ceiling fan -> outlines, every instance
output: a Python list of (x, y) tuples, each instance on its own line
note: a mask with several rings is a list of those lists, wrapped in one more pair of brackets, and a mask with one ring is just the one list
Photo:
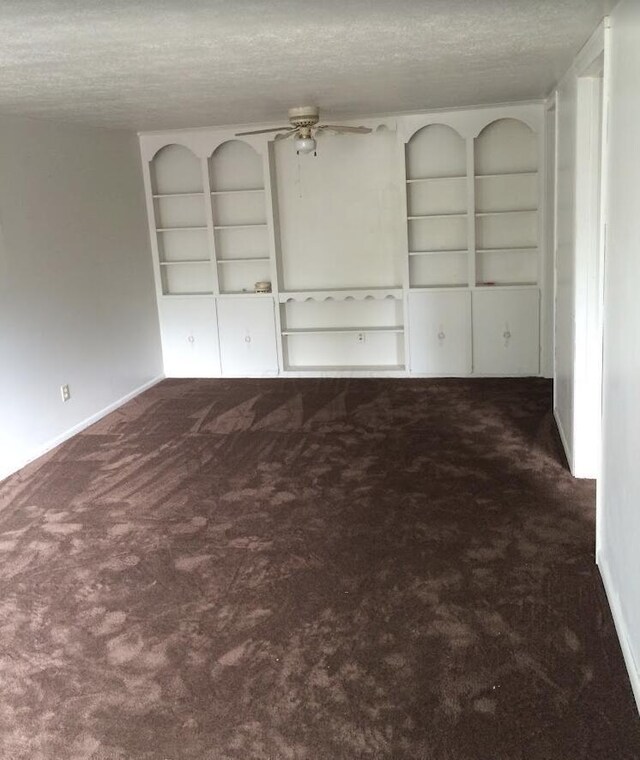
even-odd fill
[(290, 126), (265, 129), (236, 133), (236, 136), (240, 136), (276, 132), (280, 132), (275, 137), (275, 141), (295, 137), (295, 147), (297, 152), (305, 154), (316, 151), (316, 141), (315, 137), (325, 132), (366, 134), (372, 132), (370, 128), (360, 126), (356, 127), (324, 124), (318, 126), (319, 116), (319, 108), (312, 106), (306, 106), (289, 109), (288, 114)]

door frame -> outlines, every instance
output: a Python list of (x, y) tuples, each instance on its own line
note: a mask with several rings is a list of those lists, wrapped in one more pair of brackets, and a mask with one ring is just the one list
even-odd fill
[(600, 472), (601, 454), (603, 302), (604, 298), (604, 252), (606, 233), (606, 186), (604, 172), (606, 160), (606, 138), (608, 103), (608, 20), (605, 19), (576, 59), (575, 72), (577, 78), (575, 250), (574, 267), (574, 333), (573, 360), (574, 374), (572, 471), (575, 477), (597, 478)]

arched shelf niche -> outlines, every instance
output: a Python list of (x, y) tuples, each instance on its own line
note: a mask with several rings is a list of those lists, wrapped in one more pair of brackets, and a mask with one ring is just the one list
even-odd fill
[(476, 284), (520, 285), (537, 283), (539, 275), (538, 228), (538, 137), (528, 124), (513, 118), (502, 118), (487, 124), (475, 139), (474, 148), (476, 237)]
[(154, 210), (161, 289), (164, 295), (213, 294), (213, 284), (208, 236), (201, 160), (187, 148), (178, 144), (169, 144), (157, 151), (150, 163), (150, 171)]
[(466, 158), (465, 141), (456, 130), (446, 124), (436, 124), (428, 125), (416, 131), (406, 145), (407, 179), (411, 180), (432, 179), (466, 176)]
[(212, 192), (235, 192), (264, 190), (262, 159), (252, 146), (242, 140), (229, 140), (218, 145), (211, 155), (209, 162)]
[(408, 223), (410, 287), (464, 286), (468, 284), (467, 176), (466, 142), (454, 128), (444, 124), (430, 124), (417, 131), (406, 144), (407, 207)]
[(200, 159), (186, 147), (178, 144), (169, 144), (158, 150), (151, 160), (151, 180), (153, 195), (195, 194), (203, 192), (203, 185), (201, 165)]
[(537, 171), (538, 166), (537, 145), (537, 137), (534, 131), (524, 122), (513, 118), (503, 118), (492, 122), (484, 127), (475, 140), (475, 170), (476, 176), (482, 175)]
[(252, 146), (242, 140), (230, 140), (220, 144), (213, 152), (209, 159), (209, 173), (216, 256), (220, 293), (254, 293), (256, 282), (271, 281), (271, 269), (266, 200), (262, 157)]

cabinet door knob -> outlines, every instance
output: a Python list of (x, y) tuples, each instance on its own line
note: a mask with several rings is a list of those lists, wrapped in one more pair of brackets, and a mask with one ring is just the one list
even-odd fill
[(441, 341), (442, 342), (446, 337), (445, 333), (441, 330), (438, 334), (437, 336), (439, 341)]
[(244, 339), (246, 343), (250, 343), (251, 341), (251, 337), (250, 335), (246, 335)]

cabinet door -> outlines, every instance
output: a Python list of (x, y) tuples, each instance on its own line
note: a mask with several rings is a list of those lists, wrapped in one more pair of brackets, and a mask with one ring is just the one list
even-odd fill
[(189, 298), (170, 297), (160, 299), (159, 311), (165, 374), (169, 377), (214, 377), (220, 375), (217, 322), (215, 302), (213, 298)]
[(505, 291), (492, 291), (488, 289), (475, 291), (473, 295), (473, 332), (474, 372), (478, 374), (505, 376), (522, 375), (529, 376), (539, 374), (539, 289)]
[(278, 368), (276, 343), (274, 302), (272, 298), (254, 298), (250, 297), (238, 298), (231, 297), (218, 299), (218, 314), (221, 364), (223, 374), (227, 376), (257, 376), (277, 374)]
[(417, 373), (450, 376), (470, 374), (471, 368), (471, 301), (469, 292), (455, 292), (409, 293), (409, 314), (411, 371)]

